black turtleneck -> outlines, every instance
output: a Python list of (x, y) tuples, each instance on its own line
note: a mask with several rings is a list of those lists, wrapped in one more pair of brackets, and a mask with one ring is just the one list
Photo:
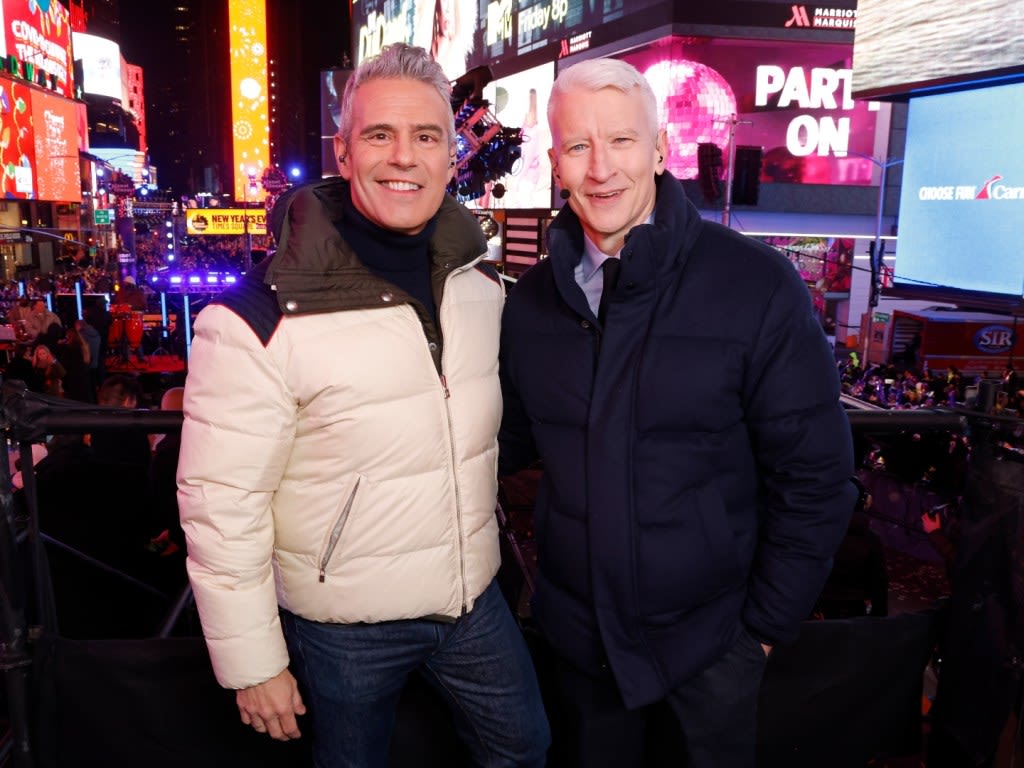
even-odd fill
[(377, 276), (390, 282), (420, 302), (432, 320), (437, 323), (436, 309), (430, 277), (431, 266), (429, 243), (437, 224), (437, 216), (428, 221), (422, 232), (415, 235), (406, 235), (382, 228), (370, 221), (358, 211), (348, 195), (343, 206), (343, 219), (338, 228), (344, 239), (357, 255), (361, 263)]

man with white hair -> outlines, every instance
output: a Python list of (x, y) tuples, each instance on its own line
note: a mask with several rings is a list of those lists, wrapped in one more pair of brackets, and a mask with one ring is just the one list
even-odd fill
[(574, 65), (559, 74), (550, 97), (551, 163), (566, 205), (547, 231), (549, 257), (530, 269), (512, 290), (503, 318), (501, 370), (505, 412), (501, 435), (501, 471), (508, 474), (540, 458), (545, 466), (534, 517), (539, 554), (533, 615), (557, 657), (558, 680), (569, 715), (572, 765), (623, 768), (641, 765), (650, 703), (668, 702), (680, 723), (691, 768), (749, 768), (754, 765), (758, 688), (771, 646), (794, 639), (816, 600), (855, 504), (850, 427), (840, 404), (836, 367), (800, 276), (780, 253), (703, 218), (665, 167), (667, 144), (649, 84), (626, 62), (597, 58)]

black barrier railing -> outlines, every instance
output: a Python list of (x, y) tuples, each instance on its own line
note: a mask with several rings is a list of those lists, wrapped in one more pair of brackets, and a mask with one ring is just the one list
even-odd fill
[[(56, 613), (49, 587), (50, 583), (44, 544), (49, 543), (71, 553), (79, 559), (149, 591), (153, 588), (124, 573), (43, 534), (39, 526), (38, 491), (33, 465), (32, 444), (56, 435), (109, 431), (165, 434), (180, 431), (182, 420), (181, 411), (150, 411), (91, 405), (31, 392), (20, 381), (5, 381), (2, 387), (0, 410), (5, 438), (3, 459), (0, 463), (0, 638), (0, 667), (5, 677), (10, 735), (8, 741), (11, 764), (17, 768), (32, 768), (34, 761), (30, 735), (29, 681), (32, 659), (29, 639), (56, 628)], [(24, 500), (28, 514), (20, 533), (15, 519), (9, 454), (12, 446), (17, 446), (22, 471)], [(159, 633), (169, 633), (192, 596), (187, 587), (160, 627)], [(32, 582), (32, 604), (28, 600), (26, 583)]]
[[(11, 762), (17, 768), (33, 768), (29, 696), (32, 655), (30, 639), (54, 628), (56, 621), (52, 597), (48, 591), (49, 578), (44, 543), (57, 544), (40, 531), (38, 502), (31, 447), (48, 436), (106, 431), (166, 434), (180, 431), (182, 417), (181, 411), (148, 411), (95, 406), (29, 392), (21, 382), (3, 382), (0, 405), (6, 452), (15, 444), (20, 456), (28, 518), (20, 532), (15, 518), (8, 456), (0, 467), (0, 651), (0, 667), (5, 679), (11, 736), (8, 740)], [(981, 440), (990, 433), (1022, 431), (1024, 424), (1020, 419), (987, 415), (966, 408), (899, 410), (858, 409), (854, 405), (846, 412), (854, 434), (880, 435), (910, 432), (953, 431), (972, 434)], [(192, 595), (186, 586), (158, 630), (158, 637), (168, 637), (180, 613), (188, 606)], [(991, 459), (991, 451), (980, 451), (977, 458)], [(977, 466), (975, 472), (985, 473), (985, 466)]]

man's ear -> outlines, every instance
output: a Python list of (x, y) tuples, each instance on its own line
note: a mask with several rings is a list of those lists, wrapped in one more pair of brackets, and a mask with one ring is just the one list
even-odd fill
[(661, 129), (658, 133), (656, 143), (656, 150), (659, 157), (656, 166), (656, 174), (660, 175), (666, 168), (666, 161), (668, 141), (667, 140), (667, 130)]
[(344, 138), (339, 135), (335, 135), (333, 140), (334, 152), (337, 160), (339, 173), (345, 180), (351, 180), (351, 169), (348, 160), (348, 145)]

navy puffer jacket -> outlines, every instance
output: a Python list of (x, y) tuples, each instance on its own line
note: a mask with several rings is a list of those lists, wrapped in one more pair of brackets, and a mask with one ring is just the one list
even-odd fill
[(501, 436), (503, 473), (509, 473), (540, 457), (545, 469), (534, 514), (540, 562), (533, 614), (555, 651), (588, 670), (610, 665), (628, 707), (656, 701), (729, 649), (744, 626), (756, 639), (772, 644), (793, 640), (817, 598), (854, 506), (850, 425), (838, 401), (839, 386), (833, 357), (811, 307), (808, 291), (793, 266), (776, 251), (722, 226), (702, 220), (676, 180), (666, 173), (659, 178), (654, 222), (632, 229), (622, 253), (622, 268), (605, 329), (600, 328), (572, 274), (583, 248), (582, 229), (574, 213), (566, 206), (549, 229), (549, 257), (530, 269), (512, 290), (503, 317), (502, 372), (505, 413)]

